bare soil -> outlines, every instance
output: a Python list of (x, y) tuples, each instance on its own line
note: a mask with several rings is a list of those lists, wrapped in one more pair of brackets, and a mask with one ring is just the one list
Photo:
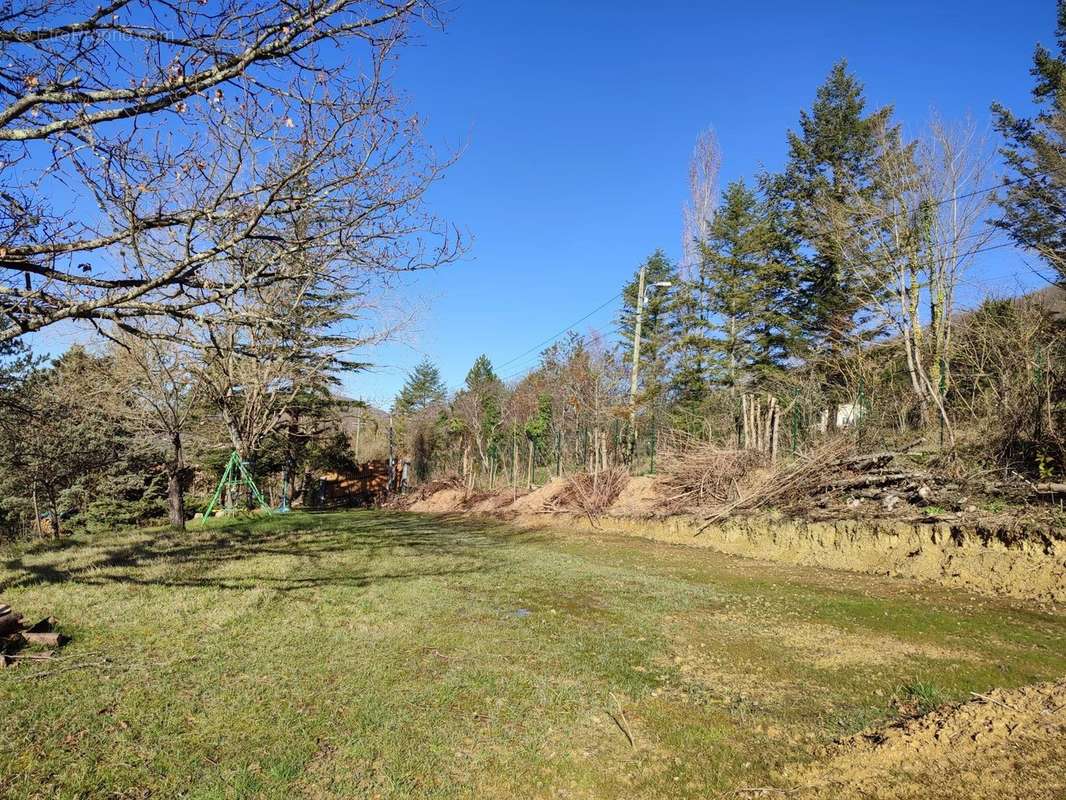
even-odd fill
[(945, 707), (924, 716), (850, 737), (829, 748), (824, 760), (784, 776), (789, 796), (804, 798), (891, 798), (898, 800), (913, 798), (1026, 798), (1032, 800), (1066, 797), (1066, 681), (1043, 683), (1012, 690), (996, 690), (975, 697), (971, 702)]

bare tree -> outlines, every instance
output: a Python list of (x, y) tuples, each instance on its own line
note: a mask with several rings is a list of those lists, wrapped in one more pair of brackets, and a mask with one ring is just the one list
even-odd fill
[(386, 68), (416, 19), (437, 20), (430, 1), (346, 0), (260, 3), (244, 0), (110, 3), (99, 8), (80, 1), (34, 2), (21, 4), (0, 21), (0, 50), (5, 60), (0, 86), (9, 104), (0, 111), (0, 342), (66, 319), (113, 320), (155, 316), (190, 317), (206, 308), (216, 315), (220, 303), (243, 289), (267, 286), (279, 277), (268, 262), (246, 263), (243, 271), (231, 270), (236, 252), (267, 240), (289, 255), (307, 244), (286, 235), (296, 197), (312, 192), (325, 214), (313, 236), (337, 255), (307, 263), (330, 271), (407, 270), (447, 262), (459, 247), (451, 232), (423, 208), (422, 196), (444, 167), (421, 141), (418, 118), (409, 114), (391, 88)]
[(910, 382), (925, 425), (934, 413), (941, 419), (950, 440), (954, 441), (953, 429), (945, 402), (949, 372), (952, 322), (956, 288), (993, 232), (984, 222), (991, 199), (987, 192), (979, 191), (989, 171), (990, 153), (971, 122), (952, 127), (934, 118), (927, 135), (920, 141), (905, 144), (896, 128), (883, 131), (874, 191), (825, 209), (825, 228), (855, 267), (863, 285), (867, 302), (880, 318), (894, 328), (905, 355)]
[(706, 240), (708, 229), (716, 211), (718, 196), (718, 176), (721, 166), (722, 158), (716, 135), (711, 127), (698, 135), (689, 164), (689, 198), (682, 210), (682, 255), (681, 270), (684, 277), (691, 278), (700, 263), (701, 255), (700, 243)]
[(103, 365), (107, 369), (101, 405), (140, 438), (152, 441), (160, 451), (166, 453), (166, 466), (169, 522), (173, 528), (184, 529), (185, 438), (189, 432), (204, 388), (196, 368), (195, 353), (165, 332), (154, 330), (132, 333), (117, 331), (112, 334), (113, 347)]

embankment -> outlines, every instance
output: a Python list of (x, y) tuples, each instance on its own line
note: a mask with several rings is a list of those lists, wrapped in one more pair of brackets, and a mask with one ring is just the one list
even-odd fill
[(645, 519), (608, 515), (592, 518), (576, 514), (556, 515), (548, 520), (542, 515), (519, 515), (520, 523), (605, 530), (689, 546), (704, 547), (728, 554), (805, 565), (924, 580), (983, 593), (1056, 603), (1066, 603), (1066, 541), (1047, 532), (1029, 530), (1019, 532), (993, 525), (867, 520), (808, 521), (767, 515), (736, 517), (700, 531), (701, 523), (692, 517), (679, 516)]
[(649, 487), (634, 478), (628, 492), (617, 500), (606, 514), (592, 515), (559, 509), (555, 503), (564, 484), (557, 480), (515, 501), (509, 493), (471, 497), (454, 488), (444, 488), (411, 504), (412, 512), (464, 513), (505, 517), (522, 525), (609, 531), (688, 546), (704, 547), (728, 554), (788, 563), (923, 580), (982, 593), (1066, 605), (1066, 532), (1045, 524), (1031, 524), (1013, 520), (918, 521), (887, 518), (863, 518), (815, 520), (767, 514), (734, 517), (704, 528), (698, 518), (682, 515), (660, 516), (647, 513)]

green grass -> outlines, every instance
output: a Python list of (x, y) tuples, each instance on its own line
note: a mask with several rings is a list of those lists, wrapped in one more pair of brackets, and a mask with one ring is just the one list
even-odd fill
[(782, 765), (810, 759), (828, 741), (920, 706), (963, 698), (970, 692), (1060, 677), (1066, 672), (1066, 619), (1032, 608), (899, 581), (768, 564), (618, 536), (513, 529), (503, 523), (372, 512), (351, 512), (238, 521), (185, 532), (136, 531), (0, 550), (0, 594), (28, 616), (54, 614), (74, 639), (55, 661), (0, 672), (0, 797), (81, 798), (715, 797), (738, 787), (771, 785)]

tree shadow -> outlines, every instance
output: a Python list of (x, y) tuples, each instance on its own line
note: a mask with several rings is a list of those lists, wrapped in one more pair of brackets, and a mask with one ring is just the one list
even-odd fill
[[(157, 530), (145, 539), (145, 531), (131, 531), (126, 541), (115, 542), (93, 552), (90, 558), (75, 561), (78, 544), (99, 548), (92, 535), (36, 545), (3, 562), (6, 579), (0, 582), (0, 591), (43, 584), (120, 585), (215, 588), (224, 590), (271, 589), (284, 592), (331, 586), (359, 588), (390, 581), (485, 572), (495, 569), (506, 559), (505, 550), (515, 544), (542, 538), (543, 534), (517, 530), (494, 520), (363, 511), (312, 514), (296, 513), (262, 518), (209, 523), (205, 528), (192, 527), (184, 532)], [(301, 561), (284, 575), (262, 570), (274, 557), (298, 557)], [(70, 562), (35, 563), (51, 554), (67, 552)], [(248, 562), (249, 572), (241, 572), (239, 563)]]

